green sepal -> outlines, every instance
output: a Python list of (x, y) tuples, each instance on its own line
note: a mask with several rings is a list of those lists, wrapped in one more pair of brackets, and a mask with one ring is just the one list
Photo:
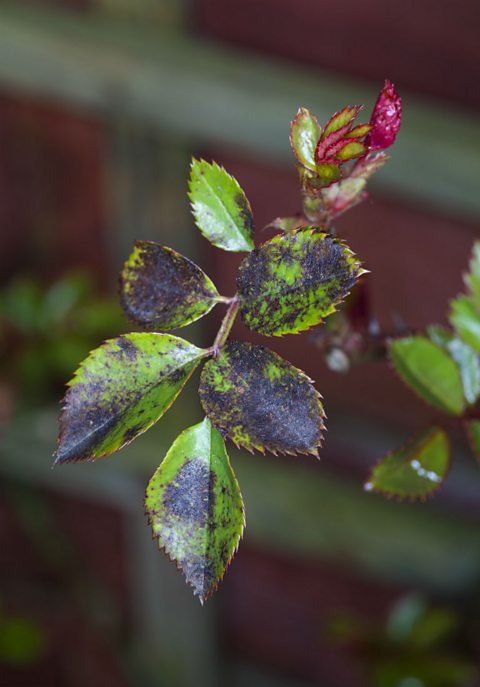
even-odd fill
[(431, 426), (408, 441), (405, 446), (386, 455), (373, 468), (364, 489), (368, 491), (372, 490), (401, 499), (408, 499), (415, 500), (428, 498), (440, 487), (448, 472), (450, 463), (450, 449), (448, 437), (444, 430), (435, 426)]
[(469, 443), (471, 449), (473, 454), (478, 462), (480, 463), (480, 419), (469, 419), (464, 421), (464, 427)]
[(459, 368), (448, 352), (425, 337), (421, 336), (412, 336), (401, 339), (392, 340), (389, 345), (391, 359), (397, 372), (408, 385), (425, 401), (446, 413), (458, 416), (462, 415), (466, 407), (466, 402)]
[(146, 492), (145, 507), (153, 533), (158, 539), (159, 545), (178, 566), (202, 603), (215, 591), (238, 547), (245, 526), (244, 508), (241, 493), (227, 454), (222, 437), (206, 417), (203, 422), (187, 429), (179, 435), (167, 453), (165, 458), (149, 482)]
[(465, 397), (468, 403), (472, 405), (477, 401), (480, 396), (480, 360), (478, 355), (470, 346), (460, 339), (455, 336), (448, 330), (442, 327), (432, 325), (426, 329), (431, 340), (436, 344), (446, 349), (457, 364), (459, 368), (462, 380)]
[(337, 306), (346, 296), (358, 277), (364, 272), (350, 249), (327, 233), (323, 233), (312, 226), (277, 235), (254, 250), (241, 263), (237, 278), (237, 285), (242, 319), (249, 328), (262, 334), (278, 336), (302, 331), (318, 324), (326, 317), (335, 311)]
[(222, 348), (218, 357), (208, 361), (202, 372), (199, 393), (204, 410), (214, 426), (237, 445), (253, 451), (289, 454), (306, 453), (317, 455), (322, 439), (324, 413), (320, 398), (311, 381), (304, 373), (268, 349), (251, 343), (230, 342)]
[(60, 419), (60, 431), (55, 463), (61, 463), (95, 459), (109, 455), (129, 443), (158, 420), (171, 405), (200, 361), (209, 354), (208, 350), (201, 349), (180, 338), (168, 334), (146, 333), (131, 333), (108, 341), (90, 353), (68, 384), (69, 388), (62, 402), (63, 407)]
[(226, 251), (249, 251), (254, 248), (253, 237), (253, 217), (251, 208), (245, 194), (236, 179), (215, 163), (209, 163), (204, 160), (193, 159), (189, 183), (189, 195), (196, 224), (204, 236), (214, 245)]
[(125, 313), (130, 320), (143, 327), (154, 327), (166, 331), (185, 326), (207, 314), (219, 300), (219, 294), (209, 277), (194, 263), (172, 249), (150, 241), (136, 241), (132, 253), (126, 262), (120, 276), (121, 300)]
[(315, 172), (316, 165), (315, 162), (315, 150), (317, 142), (321, 134), (321, 128), (315, 115), (305, 108), (299, 108), (297, 113), (290, 126), (290, 140), (293, 151), (298, 161), (305, 167)]

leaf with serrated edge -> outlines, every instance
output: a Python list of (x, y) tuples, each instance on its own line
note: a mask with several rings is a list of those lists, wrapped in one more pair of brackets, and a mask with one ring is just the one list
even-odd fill
[(182, 571), (187, 581), (202, 603), (212, 594), (219, 584), (239, 545), (245, 523), (243, 502), (239, 487), (227, 455), (223, 438), (206, 417), (203, 422), (189, 428), (178, 436), (147, 486), (145, 505), (150, 524), (159, 544)]
[(189, 183), (189, 195), (196, 224), (204, 236), (214, 245), (226, 251), (249, 251), (254, 248), (253, 237), (253, 219), (251, 207), (242, 189), (236, 179), (215, 163), (209, 163), (204, 160), (197, 160), (192, 161)]
[(425, 401), (446, 413), (459, 416), (463, 414), (466, 404), (460, 371), (456, 363), (447, 352), (423, 336), (411, 336), (402, 339), (392, 340), (389, 345), (391, 359), (397, 372), (408, 385)]
[(209, 351), (201, 349), (180, 338), (168, 334), (146, 333), (133, 333), (109, 340), (92, 352), (81, 365), (69, 383), (69, 388), (63, 400), (63, 408), (60, 419), (60, 434), (55, 463), (60, 463), (93, 460), (110, 454), (126, 445), (156, 422), (171, 405), (201, 360), (209, 355)]
[(331, 134), (350, 124), (355, 120), (362, 108), (362, 106), (347, 106), (340, 111), (334, 114), (327, 123), (322, 134), (322, 139), (326, 139)]
[(375, 465), (365, 486), (366, 491), (372, 490), (401, 499), (425, 499), (431, 496), (442, 484), (448, 472), (450, 461), (450, 448), (447, 435), (441, 428), (433, 426), (416, 435), (403, 447), (388, 454)]
[(166, 331), (185, 326), (207, 314), (218, 303), (219, 295), (214, 285), (205, 273), (194, 263), (172, 249), (150, 241), (136, 241), (132, 253), (126, 262), (120, 276), (121, 296), (122, 305), (128, 318), (137, 324), (146, 327), (155, 327)]
[(291, 123), (290, 132), (290, 140), (293, 151), (298, 161), (310, 170), (315, 170), (315, 148), (321, 133), (321, 128), (314, 114), (305, 108), (299, 108), (298, 112)]
[(473, 454), (478, 462), (480, 463), (480, 419), (472, 419), (470, 420), (465, 420), (464, 425), (465, 431)]
[(461, 338), (478, 352), (480, 352), (480, 313), (472, 299), (468, 296), (459, 296), (451, 302), (451, 310), (449, 314), (449, 320), (452, 326)]
[(320, 398), (311, 381), (304, 373), (268, 349), (251, 343), (230, 342), (221, 350), (220, 355), (207, 363), (202, 372), (199, 393), (204, 410), (214, 426), (237, 445), (252, 451), (293, 454), (298, 453), (318, 454), (318, 448), (321, 444), (324, 413)]
[(474, 404), (480, 396), (480, 362), (478, 354), (467, 344), (463, 341), (455, 337), (453, 333), (442, 327), (432, 325), (427, 328), (427, 332), (431, 340), (439, 346), (446, 349), (457, 364), (459, 368), (463, 385), (465, 397), (469, 404)]
[(328, 234), (310, 226), (282, 235), (277, 235), (254, 250), (241, 263), (237, 279), (241, 318), (249, 328), (262, 334), (278, 336), (302, 331), (318, 324), (327, 316), (336, 310), (336, 306), (345, 298), (357, 279), (364, 271), (349, 248)]
[(471, 295), (473, 301), (478, 308), (480, 308), (480, 241), (476, 241), (473, 246), (471, 259), (469, 265), (469, 272), (464, 275), (464, 281)]

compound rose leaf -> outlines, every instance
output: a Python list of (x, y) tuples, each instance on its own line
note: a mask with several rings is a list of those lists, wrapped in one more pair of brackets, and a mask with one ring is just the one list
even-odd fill
[(262, 334), (278, 336), (290, 333), (296, 333), (316, 325), (333, 312), (346, 296), (358, 277), (364, 272), (350, 249), (330, 235), (312, 227), (307, 227), (274, 237), (251, 252), (240, 265), (237, 281), (241, 317), (249, 328)]
[(145, 241), (136, 241), (132, 253), (126, 262), (120, 276), (121, 300), (125, 312), (129, 319), (141, 326), (158, 328), (166, 331), (184, 326), (206, 315), (219, 300), (219, 295), (214, 285), (205, 273), (196, 265), (185, 257), (171, 249), (155, 242)]
[(235, 178), (227, 173), (225, 169), (214, 163), (193, 159), (189, 183), (189, 195), (196, 224), (204, 236), (214, 245), (226, 251), (249, 251), (254, 248), (253, 237), (253, 221), (252, 210), (244, 192)]
[(108, 341), (90, 353), (68, 384), (69, 388), (63, 400), (63, 408), (60, 419), (60, 432), (55, 464), (96, 459), (110, 454), (127, 444), (157, 421), (171, 405), (200, 361), (210, 353), (206, 350), (200, 349), (184, 340), (168, 334), (146, 333), (130, 333)]
[(177, 437), (147, 486), (145, 505), (150, 524), (159, 544), (182, 571), (187, 581), (202, 603), (214, 592), (220, 582), (238, 547), (245, 526), (244, 508), (241, 493), (227, 454), (223, 438), (206, 417), (203, 422), (187, 429)]
[(199, 393), (204, 410), (214, 426), (237, 445), (251, 451), (255, 450), (286, 454), (307, 453), (317, 455), (322, 439), (324, 413), (320, 398), (311, 381), (305, 374), (267, 348), (249, 343), (229, 342), (221, 351), (219, 356), (209, 361), (202, 372)]

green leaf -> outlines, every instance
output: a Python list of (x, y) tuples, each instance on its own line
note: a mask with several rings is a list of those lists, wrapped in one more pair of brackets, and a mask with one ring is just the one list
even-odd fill
[(354, 121), (354, 120), (358, 115), (361, 109), (361, 106), (348, 106), (343, 109), (332, 116), (325, 127), (322, 135), (322, 139), (327, 138), (330, 134), (335, 132)]
[(430, 496), (440, 487), (448, 472), (450, 460), (450, 449), (447, 435), (440, 427), (432, 426), (412, 438), (404, 447), (390, 453), (380, 460), (372, 470), (368, 482), (364, 485), (367, 491), (374, 490), (384, 494), (400, 498), (419, 499), (424, 499)]
[(365, 154), (366, 150), (366, 146), (362, 143), (357, 141), (352, 141), (347, 143), (336, 153), (335, 157), (340, 160), (347, 161), (361, 156)]
[(159, 419), (173, 402), (198, 364), (210, 352), (198, 348), (190, 343), (172, 335), (152, 333), (132, 333), (107, 341), (89, 355), (76, 372), (63, 401), (63, 408), (60, 420), (60, 434), (55, 463), (60, 463), (90, 460), (109, 455), (130, 442)]
[(337, 216), (356, 205), (365, 199), (367, 195), (365, 189), (367, 181), (362, 178), (347, 177), (347, 178), (323, 190), (322, 199), (325, 207), (332, 216)]
[(480, 313), (472, 299), (467, 296), (460, 296), (451, 302), (451, 310), (449, 316), (449, 321), (461, 338), (478, 352), (480, 352)]
[(469, 404), (474, 404), (480, 396), (480, 363), (478, 354), (467, 344), (453, 335), (450, 331), (444, 328), (436, 326), (431, 326), (426, 329), (429, 336), (432, 341), (439, 346), (446, 349), (457, 364), (459, 368), (462, 380), (465, 397)]
[(423, 336), (411, 336), (405, 338), (391, 341), (389, 346), (391, 358), (398, 373), (409, 386), (425, 401), (446, 413), (459, 416), (464, 412), (466, 404), (460, 372), (457, 365), (447, 352)]
[(192, 161), (189, 185), (189, 195), (196, 224), (202, 233), (213, 245), (228, 251), (249, 251), (254, 248), (253, 237), (253, 218), (250, 205), (244, 193), (236, 179), (215, 163), (211, 164), (203, 160), (194, 160)]
[(314, 114), (305, 108), (299, 108), (298, 112), (291, 123), (290, 132), (290, 140), (293, 151), (298, 161), (303, 165), (309, 169), (315, 171), (315, 148), (321, 134), (321, 128)]
[(339, 164), (331, 163), (322, 163), (316, 165), (316, 178), (312, 180), (312, 184), (317, 186), (320, 188), (327, 187), (336, 182), (342, 177), (342, 172)]
[(480, 420), (476, 419), (473, 419), (464, 421), (464, 426), (471, 449), (474, 455), (478, 462), (480, 462)]
[(179, 435), (147, 486), (145, 504), (146, 512), (155, 535), (160, 545), (183, 572), (187, 581), (203, 603), (217, 587), (236, 551), (243, 532), (245, 521), (242, 497), (227, 455), (223, 438), (207, 418), (201, 423), (189, 428)]
[(359, 124), (354, 127), (347, 132), (344, 137), (347, 138), (362, 138), (367, 135), (371, 131), (373, 127), (370, 123), (365, 123), (363, 124)]
[(211, 281), (197, 265), (173, 250), (154, 242), (146, 241), (136, 241), (133, 252), (125, 263), (120, 279), (122, 305), (128, 317), (137, 324), (147, 327), (157, 327), (164, 330), (169, 330), (184, 326), (207, 314), (219, 300), (219, 294)]
[(278, 336), (289, 333), (296, 333), (318, 324), (322, 319), (335, 311), (338, 304), (343, 300), (358, 278), (364, 271), (349, 248), (329, 235), (310, 226), (287, 234), (276, 236), (251, 252), (241, 263), (237, 279), (241, 316), (248, 327), (263, 334)]
[(464, 280), (467, 287), (472, 298), (472, 300), (479, 309), (480, 307), (480, 240), (474, 243), (472, 251), (472, 256), (469, 265), (469, 272), (464, 275)]
[(219, 357), (209, 361), (202, 372), (199, 392), (202, 404), (206, 414), (221, 433), (229, 438), (238, 446), (242, 446), (249, 450), (269, 451), (273, 453), (310, 453), (318, 456), (318, 448), (321, 444), (324, 414), (319, 395), (306, 375), (276, 354), (264, 347), (248, 343), (230, 342), (221, 351)]

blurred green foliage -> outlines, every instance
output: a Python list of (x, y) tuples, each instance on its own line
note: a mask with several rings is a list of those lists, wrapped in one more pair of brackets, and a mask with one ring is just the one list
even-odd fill
[(479, 676), (473, 652), (464, 640), (467, 621), (458, 611), (452, 608), (430, 605), (421, 594), (411, 593), (400, 598), (391, 608), (385, 622), (369, 621), (351, 614), (341, 613), (332, 618), (328, 628), (329, 637), (336, 643), (347, 646), (358, 656), (372, 687), (471, 687)]
[(92, 277), (88, 273), (76, 271), (64, 275), (48, 287), (43, 287), (33, 276), (16, 276), (3, 290), (0, 296), (0, 373), (3, 383), (14, 389), (18, 405), (23, 408), (38, 404), (56, 395), (58, 388), (90, 350), (114, 332), (124, 328), (124, 320), (120, 309), (114, 300), (97, 294)]

